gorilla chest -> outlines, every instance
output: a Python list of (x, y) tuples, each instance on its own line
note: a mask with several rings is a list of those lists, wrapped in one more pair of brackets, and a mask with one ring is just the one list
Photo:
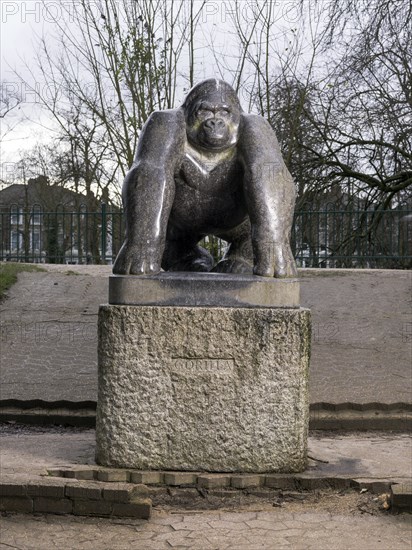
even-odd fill
[(175, 176), (175, 198), (171, 216), (175, 222), (183, 222), (188, 221), (200, 227), (230, 227), (238, 224), (244, 218), (246, 211), (243, 194), (243, 171), (234, 154), (224, 158), (205, 160), (187, 154), (184, 158), (178, 171)]

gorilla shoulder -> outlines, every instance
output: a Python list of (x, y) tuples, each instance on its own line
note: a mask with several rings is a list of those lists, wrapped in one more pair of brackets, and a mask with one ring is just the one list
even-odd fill
[[(185, 124), (185, 119), (184, 114), (181, 108), (176, 109), (172, 109), (157, 111), (152, 112), (145, 123), (144, 128), (150, 125), (155, 125), (159, 127), (171, 125), (176, 125), (181, 126)], [(170, 129), (171, 132), (173, 130), (173, 126)]]
[(253, 162), (258, 160), (260, 163), (265, 162), (275, 162), (283, 165), (283, 162), (278, 141), (275, 132), (267, 120), (263, 117), (259, 115), (241, 113), (241, 127), (239, 143), (238, 143), (240, 153), (244, 159), (248, 159), (248, 162)]
[(168, 164), (172, 163), (172, 158), (178, 158), (183, 148), (186, 139), (185, 132), (185, 120), (183, 112), (179, 109), (159, 111), (153, 112), (147, 120), (141, 132), (139, 139), (136, 157), (136, 161), (151, 160), (157, 164), (162, 161)]
[(241, 118), (242, 132), (246, 131), (259, 132), (263, 131), (268, 132), (274, 134), (274, 131), (269, 123), (265, 118), (260, 115), (246, 113), (242, 112), (241, 114)]

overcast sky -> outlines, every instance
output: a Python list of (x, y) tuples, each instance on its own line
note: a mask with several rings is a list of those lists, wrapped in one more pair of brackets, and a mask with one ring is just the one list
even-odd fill
[[(36, 0), (20, 1), (2, 0), (0, 5), (1, 15), (1, 65), (0, 70), (1, 80), (5, 86), (6, 91), (16, 91), (22, 98), (24, 102), (20, 109), (11, 112), (3, 122), (2, 127), (2, 136), (9, 126), (14, 127), (13, 131), (8, 133), (1, 144), (2, 152), (2, 172), (11, 170), (10, 163), (17, 160), (19, 150), (31, 148), (37, 141), (42, 139), (47, 140), (49, 133), (38, 124), (39, 122), (52, 127), (50, 119), (36, 104), (36, 97), (31, 89), (45, 84), (38, 79), (35, 83), (25, 65), (33, 68), (33, 54), (37, 38), (44, 35), (49, 36), (54, 34), (56, 30), (55, 20), (44, 7), (43, 2)], [(49, 8), (54, 11), (56, 17), (61, 17), (61, 7), (60, 2), (50, 1)], [(27, 85), (16, 76), (15, 71), (33, 85)]]
[[(65, 7), (70, 7), (75, 0), (2, 0), (0, 4), (1, 16), (1, 62), (0, 73), (2, 82), (6, 84), (7, 89), (18, 92), (25, 102), (20, 109), (13, 112), (3, 121), (1, 135), (9, 127), (15, 125), (17, 121), (25, 117), (25, 120), (19, 122), (12, 131), (7, 134), (2, 143), (2, 170), (4, 171), (4, 163), (9, 163), (17, 160), (19, 150), (31, 148), (36, 142), (49, 139), (52, 134), (53, 123), (45, 112), (36, 105), (36, 98), (32, 88), (47, 86), (47, 82), (42, 81), (41, 77), (32, 77), (27, 69), (26, 64), (35, 72), (35, 65), (33, 61), (36, 41), (44, 35), (49, 41), (59, 31), (56, 22), (62, 22)], [(228, 27), (230, 20), (230, 4), (221, 0), (207, 0), (203, 10), (203, 14), (199, 32), (204, 34), (204, 47), (197, 51), (198, 61), (196, 79), (220, 76), (214, 73), (215, 63), (207, 48), (207, 42), (213, 35), (213, 45), (219, 51), (224, 52), (229, 40)], [(278, 0), (278, 14), (277, 19), (279, 26), (292, 25), (297, 21), (296, 0)], [(251, 17), (250, 2), (258, 3), (265, 0), (242, 0), (241, 5), (241, 16), (246, 20)], [(29, 81), (29, 87), (17, 77), (15, 71)]]

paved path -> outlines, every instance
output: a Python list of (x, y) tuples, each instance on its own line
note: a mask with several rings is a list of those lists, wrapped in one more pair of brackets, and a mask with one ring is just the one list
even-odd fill
[[(189, 506), (185, 509), (159, 504), (149, 521), (130, 519), (107, 519), (71, 516), (6, 514), (0, 517), (0, 549), (47, 550), (54, 548), (61, 550), (160, 550), (164, 549), (245, 550), (283, 549), (372, 550), (383, 549), (412, 550), (412, 516), (408, 514), (393, 515), (380, 509), (377, 495), (345, 490), (331, 490), (314, 492), (306, 499), (284, 500), (281, 507), (274, 507), (271, 500), (248, 497), (243, 497), (224, 509), (214, 510), (199, 510)], [(323, 476), (345, 476), (359, 480), (380, 482), (387, 479), (401, 483), (412, 475), (412, 440), (405, 434), (366, 433), (329, 436), (321, 432), (312, 434), (309, 441), (310, 466), (303, 476), (319, 478)], [(0, 444), (2, 451), (0, 472), (2, 481), (12, 480), (16, 483), (38, 482), (49, 468), (94, 464), (94, 430), (10, 426), (3, 425), (0, 429)]]
[(322, 513), (293, 513), (274, 510), (270, 511), (175, 513), (155, 512), (153, 518), (148, 522), (141, 520), (112, 520), (93, 518), (78, 518), (71, 516), (41, 516), (32, 517), (13, 515), (1, 519), (0, 548), (5, 550), (12, 548), (20, 550), (49, 550), (53, 548), (64, 550), (152, 550), (173, 549), (208, 550), (272, 550), (276, 549), (305, 550), (346, 550), (411, 549), (412, 527), (409, 515), (391, 516), (387, 515), (378, 517), (354, 515), (349, 510), (346, 514)]
[[(412, 437), (406, 434), (389, 434), (369, 432), (363, 433), (329, 434), (320, 431), (311, 433), (308, 444), (310, 460), (304, 476), (313, 478), (326, 477), (342, 477), (354, 479), (373, 479), (378, 481), (384, 479), (396, 482), (401, 482), (412, 478)], [(95, 431), (72, 428), (13, 427), (15, 426), (0, 425), (1, 466), (0, 477), (13, 476), (20, 479), (47, 474), (47, 469), (68, 468), (78, 465), (95, 465)]]
[[(311, 366), (310, 393), (311, 402), (344, 403), (383, 403), (412, 402), (412, 278), (410, 272), (393, 270), (345, 270), (307, 269), (300, 272), (302, 276), (301, 291), (303, 305), (311, 308), (313, 319), (313, 344)], [(1, 343), (2, 347), (0, 368), (1, 380), (0, 399), (59, 401), (95, 401), (97, 392), (97, 338), (96, 323), (99, 304), (107, 301), (110, 266), (79, 266), (47, 265), (48, 273), (23, 273), (9, 292), (9, 298), (0, 304), (1, 318)]]

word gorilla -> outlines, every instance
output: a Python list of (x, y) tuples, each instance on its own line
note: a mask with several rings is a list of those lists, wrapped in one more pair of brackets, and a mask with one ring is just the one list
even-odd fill
[[(123, 200), (126, 212), (126, 238), (115, 262), (113, 272), (117, 274), (156, 274), (162, 269), (169, 271), (210, 271), (224, 273), (252, 273), (267, 277), (296, 277), (296, 268), (290, 247), (290, 237), (295, 197), (293, 181), (283, 162), (276, 136), (269, 124), (262, 117), (243, 113), (235, 92), (225, 81), (208, 79), (194, 86), (179, 109), (153, 112), (141, 132), (134, 164), (126, 176), (123, 188)], [(206, 235), (214, 235), (228, 242), (229, 246), (223, 259), (215, 267), (212, 256), (197, 243)]]

